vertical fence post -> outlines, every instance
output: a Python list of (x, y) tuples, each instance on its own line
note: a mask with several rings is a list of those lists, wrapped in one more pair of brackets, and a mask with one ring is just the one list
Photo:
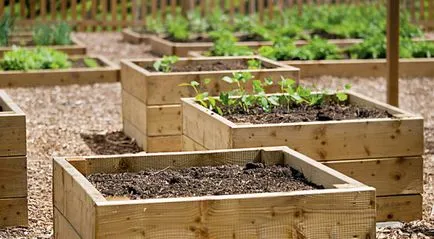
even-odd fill
[(393, 0), (387, 0), (387, 102), (392, 105), (397, 106), (399, 105), (399, 5), (399, 1)]

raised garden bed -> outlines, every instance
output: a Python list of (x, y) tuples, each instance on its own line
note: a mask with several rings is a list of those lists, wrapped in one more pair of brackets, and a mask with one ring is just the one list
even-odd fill
[[(375, 234), (375, 190), (285, 147), (209, 151), (109, 156), (74, 157), (68, 158), (55, 158), (53, 162), (53, 182), (54, 228), (56, 238), (195, 238), (200, 237), (211, 238), (242, 238), (247, 236), (254, 238), (282, 238), (286, 237), (323, 238), (334, 235), (338, 238), (373, 238)], [(271, 165), (286, 165), (302, 173), (309, 182), (323, 186), (324, 189), (286, 192), (264, 192), (260, 190), (249, 194), (232, 194), (223, 189), (229, 195), (215, 195), (178, 197), (131, 200), (129, 196), (104, 196), (87, 178), (97, 175), (117, 174), (122, 173), (131, 174), (146, 170), (155, 172), (148, 177), (165, 175), (170, 170), (179, 170), (192, 167), (200, 173), (200, 167), (216, 167), (224, 165), (238, 165), (243, 166), (260, 163)], [(168, 180), (175, 184), (179, 181)]]
[[(64, 69), (29, 70), (27, 71), (0, 71), (0, 87), (23, 87), (46, 86), (58, 85), (75, 84), (89, 84), (107, 82), (116, 82), (120, 81), (119, 67), (105, 58), (100, 56), (71, 56), (70, 59), (73, 63), (72, 68)], [(94, 59), (100, 66), (95, 67), (88, 67), (81, 62), (86, 58)]]
[[(61, 45), (45, 46), (56, 50), (61, 51), (69, 55), (86, 55), (87, 51), (86, 47), (83, 43), (73, 36), (71, 36), (72, 45)], [(13, 45), (21, 46), (23, 48), (27, 48), (29, 49), (37, 47), (33, 45), (32, 46), (32, 41), (30, 36), (29, 39), (25, 39), (25, 37), (22, 39), (17, 39), (11, 42), (11, 46), (4, 47), (0, 47), (0, 57), (3, 57), (4, 53), (13, 49)]]
[[(123, 125), (125, 133), (129, 136), (136, 139), (138, 145), (148, 152), (178, 151), (182, 149), (182, 134), (181, 97), (190, 97), (195, 94), (194, 90), (186, 87), (179, 87), (180, 84), (195, 81), (203, 83), (207, 79), (212, 80), (207, 86), (207, 90), (211, 91), (213, 95), (218, 95), (221, 90), (226, 90), (230, 86), (220, 79), (224, 76), (229, 76), (238, 71), (251, 72), (257, 78), (270, 77), (277, 82), (281, 76), (298, 79), (299, 72), (297, 68), (288, 66), (260, 57), (212, 57), (208, 58), (181, 58), (174, 66), (178, 72), (151, 72), (155, 59), (134, 59), (121, 61)], [(244, 65), (248, 59), (255, 59), (261, 61), (264, 67), (260, 69), (249, 70)], [(212, 68), (205, 71), (196, 71), (192, 68), (207, 66)], [(279, 87), (266, 88), (268, 92), (277, 92)], [(224, 67), (228, 66), (238, 66), (234, 69)]]
[(27, 226), (27, 175), (26, 144), (26, 124), (25, 115), (22, 111), (9, 97), (4, 91), (0, 90), (0, 179), (0, 228), (11, 226)]
[[(391, 114), (388, 118), (338, 120), (286, 123), (235, 123), (209, 110), (195, 102), (194, 98), (182, 99), (183, 145), (183, 150), (199, 150), (252, 147), (275, 146), (285, 145), (311, 157), (341, 172), (377, 189), (377, 221), (400, 220), (406, 221), (421, 218), (422, 214), (423, 168), (423, 118), (411, 114), (394, 107), (367, 98), (352, 92), (348, 94), (348, 103), (362, 106), (367, 106)], [(262, 120), (266, 116), (257, 116)]]
[(144, 44), (149, 44), (150, 42), (150, 38), (156, 34), (146, 33), (142, 33), (132, 30), (134, 29), (128, 28), (126, 28), (122, 30), (122, 32), (123, 40), (129, 43), (135, 44), (146, 43)]

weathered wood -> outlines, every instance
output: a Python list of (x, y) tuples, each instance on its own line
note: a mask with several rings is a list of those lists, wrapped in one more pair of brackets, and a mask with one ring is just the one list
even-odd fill
[[(76, 84), (89, 84), (105, 82), (116, 82), (120, 81), (120, 72), (119, 67), (104, 58), (100, 56), (90, 56), (87, 58), (93, 58), (101, 63), (103, 66), (92, 68), (75, 68), (51, 70), (40, 70), (18, 71), (0, 71), (0, 87), (23, 87), (46, 86)], [(74, 56), (70, 58), (83, 58)]]
[(26, 156), (26, 121), (24, 112), (20, 109), (4, 91), (0, 90), (0, 105), (3, 109), (0, 113), (0, 157), (5, 156)]
[[(129, 136), (135, 138), (142, 148), (151, 152), (167, 151), (169, 149), (182, 149), (181, 142), (182, 125), (180, 97), (192, 96), (196, 93), (187, 87), (180, 87), (180, 83), (189, 83), (194, 80), (202, 83), (207, 79), (212, 81), (205, 87), (214, 95), (218, 95), (221, 90), (229, 89), (230, 85), (220, 80), (224, 76), (231, 75), (234, 71), (183, 72), (173, 72), (169, 73), (153, 72), (147, 71), (144, 67), (153, 65), (156, 59), (139, 59), (135, 60), (125, 60), (121, 61), (122, 86), (124, 97), (123, 107), (124, 130)], [(283, 76), (298, 80), (299, 75), (298, 69), (274, 62), (264, 58), (258, 57), (215, 57), (211, 58), (182, 58), (176, 64), (183, 65), (198, 62), (233, 61), (249, 59), (256, 59), (260, 60), (269, 67), (275, 67), (270, 69), (244, 70), (252, 73), (256, 79), (262, 79), (266, 77), (270, 77), (276, 82)], [(272, 88), (268, 87), (266, 92), (276, 92), (280, 90), (277, 85)], [(166, 145), (158, 145), (160, 142), (164, 143), (171, 142)], [(152, 138), (154, 142), (145, 142)]]
[(27, 226), (28, 224), (27, 217), (28, 219), (27, 204), (27, 198), (23, 197), (24, 198), (0, 198), (0, 228), (12, 226)]
[[(56, 158), (53, 163), (54, 167), (53, 179), (54, 185), (55, 221), (55, 234), (60, 238), (70, 235), (80, 238), (195, 238), (199, 235), (215, 238), (245, 237), (243, 236), (280, 238), (284, 237), (323, 238), (333, 235), (339, 238), (360, 237), (373, 237), (375, 233), (375, 194), (373, 189), (320, 164), (285, 147), (273, 147), (275, 148), (252, 149), (154, 154), (82, 157), (82, 159), (70, 158), (75, 162), (80, 162), (80, 167), (87, 163), (87, 173), (105, 173), (129, 171), (137, 172), (146, 168), (179, 168), (197, 166), (231, 164), (242, 164), (254, 160), (260, 161), (267, 164), (286, 163), (298, 170), (302, 170), (306, 177), (316, 183), (328, 182), (322, 190), (236, 195), (138, 200), (127, 200), (107, 201), (69, 162), (69, 158)], [(93, 210), (86, 211), (78, 207), (80, 213), (66, 214), (55, 205), (65, 206), (58, 202), (71, 203), (75, 201), (82, 203), (90, 201)], [(94, 234), (82, 234), (84, 225), (78, 223), (79, 216), (88, 223), (86, 229)], [(73, 185), (63, 189), (66, 183)]]
[(149, 40), (151, 36), (154, 36), (151, 34), (139, 33), (130, 28), (126, 28), (122, 30), (122, 32), (123, 40), (129, 43), (136, 44), (144, 43), (145, 44), (149, 44)]
[[(86, 55), (87, 51), (86, 45), (73, 36), (70, 37), (72, 41), (71, 45), (62, 45), (46, 46), (55, 50), (61, 51), (69, 55)], [(14, 48), (11, 46), (9, 47), (0, 47), (0, 57), (3, 57), (4, 53), (8, 51), (10, 51)], [(37, 47), (35, 46), (25, 46), (21, 48), (28, 49), (32, 49)]]
[(148, 136), (147, 139), (147, 152), (175, 152), (182, 151), (182, 135), (178, 135), (156, 136)]
[(56, 228), (54, 238), (58, 239), (62, 238), (75, 239), (82, 239), (82, 237), (80, 237), (72, 226), (62, 214), (55, 208), (53, 209), (53, 213), (54, 219), (53, 217), (54, 224), (54, 228)]

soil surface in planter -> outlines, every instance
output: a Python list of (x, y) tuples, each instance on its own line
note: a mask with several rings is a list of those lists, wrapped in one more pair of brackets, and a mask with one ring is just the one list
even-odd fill
[[(205, 35), (197, 35), (199, 36), (192, 37), (188, 39), (183, 40), (177, 39), (172, 36), (167, 36), (162, 39), (164, 39), (172, 42), (181, 43), (203, 42), (213, 42), (213, 39)], [(259, 41), (265, 41), (265, 39), (261, 36), (257, 34), (237, 34), (235, 35), (239, 42)]]
[[(87, 66), (84, 60), (86, 59), (82, 58), (81, 59), (77, 59), (71, 60), (70, 58), (71, 64), (72, 62), (71, 68), (92, 68), (88, 66)], [(91, 58), (94, 60), (95, 60), (98, 65), (98, 67), (102, 66), (103, 65), (102, 62), (101, 62), (97, 59)]]
[(0, 104), (0, 112), (4, 111), (3, 110), (2, 106)]
[(339, 120), (362, 119), (389, 118), (393, 116), (386, 111), (377, 109), (372, 107), (368, 107), (345, 103), (338, 103), (333, 100), (322, 105), (314, 106), (310, 106), (306, 104), (302, 104), (289, 107), (289, 111), (286, 106), (280, 106), (273, 108), (271, 112), (264, 112), (262, 108), (258, 107), (251, 108), (247, 114), (241, 107), (231, 108), (222, 108), (224, 117), (235, 123), (267, 124), (268, 123), (288, 123), (301, 122), (324, 121)]
[[(229, 60), (231, 61), (224, 60), (226, 61), (203, 62), (198, 61), (194, 61), (189, 64), (183, 65), (176, 65), (176, 64), (172, 66), (172, 72), (191, 72), (210, 71), (214, 71), (237, 70), (247, 70), (249, 67), (247, 61), (249, 60)], [(146, 66), (145, 69), (150, 72), (157, 72), (153, 66)], [(273, 68), (267, 66), (262, 63), (261, 65), (261, 69), (268, 69)]]
[(186, 168), (182, 169), (176, 169), (166, 168), (162, 170), (149, 169), (136, 173), (96, 174), (87, 176), (88, 180), (106, 197), (127, 197), (131, 199), (163, 198), (178, 197), (187, 197), (211, 195), (225, 195), (255, 193), (276, 192), (286, 192), (304, 190), (320, 189), (324, 187), (315, 185), (307, 181), (303, 174), (287, 166), (274, 165), (270, 166), (266, 166), (261, 163), (247, 163), (245, 166), (231, 165)]

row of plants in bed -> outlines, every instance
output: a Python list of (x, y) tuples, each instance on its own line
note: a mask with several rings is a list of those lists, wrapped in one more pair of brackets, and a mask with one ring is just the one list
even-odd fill
[(101, 82), (114, 82), (119, 81), (119, 68), (115, 65), (104, 58), (99, 56), (70, 56), (63, 52), (55, 50), (51, 48), (43, 47), (29, 48), (22, 48), (13, 46), (12, 50), (6, 52), (0, 59), (0, 86), (5, 87), (16, 87), (46, 85), (73, 84), (83, 84)]
[[(205, 16), (201, 16), (200, 9), (193, 10), (185, 16), (179, 14), (175, 15), (167, 14), (167, 21), (162, 21), (161, 17), (156, 19), (148, 18), (146, 27), (135, 29), (138, 33), (159, 34), (165, 34), (167, 39), (177, 42), (202, 41), (210, 40), (205, 38), (195, 39), (197, 35), (207, 34), (213, 31), (224, 29), (234, 32), (242, 34), (244, 40), (259, 41), (272, 40), (277, 36), (284, 36), (296, 39), (308, 40), (315, 36), (331, 39), (343, 39), (356, 38), (361, 39), (378, 34), (385, 34), (386, 24), (386, 9), (375, 4), (366, 4), (360, 6), (346, 5), (303, 6), (303, 15), (300, 16), (297, 8), (277, 9), (273, 19), (265, 19), (262, 24), (257, 15), (235, 15), (233, 20), (230, 15), (219, 10), (217, 10)], [(401, 16), (401, 35), (404, 37), (422, 37), (423, 33), (421, 29), (410, 22), (408, 14), (404, 13)]]
[(52, 24), (44, 24), (36, 25), (31, 32), (26, 32), (18, 36), (13, 34), (14, 32), (14, 19), (7, 14), (5, 14), (0, 20), (0, 56), (4, 54), (4, 52), (11, 50), (13, 46), (18, 46), (30, 48), (41, 46), (49, 46), (52, 48), (62, 51), (71, 55), (82, 55), (86, 54), (86, 47), (78, 40), (71, 36), (72, 29), (67, 23), (63, 22)]

